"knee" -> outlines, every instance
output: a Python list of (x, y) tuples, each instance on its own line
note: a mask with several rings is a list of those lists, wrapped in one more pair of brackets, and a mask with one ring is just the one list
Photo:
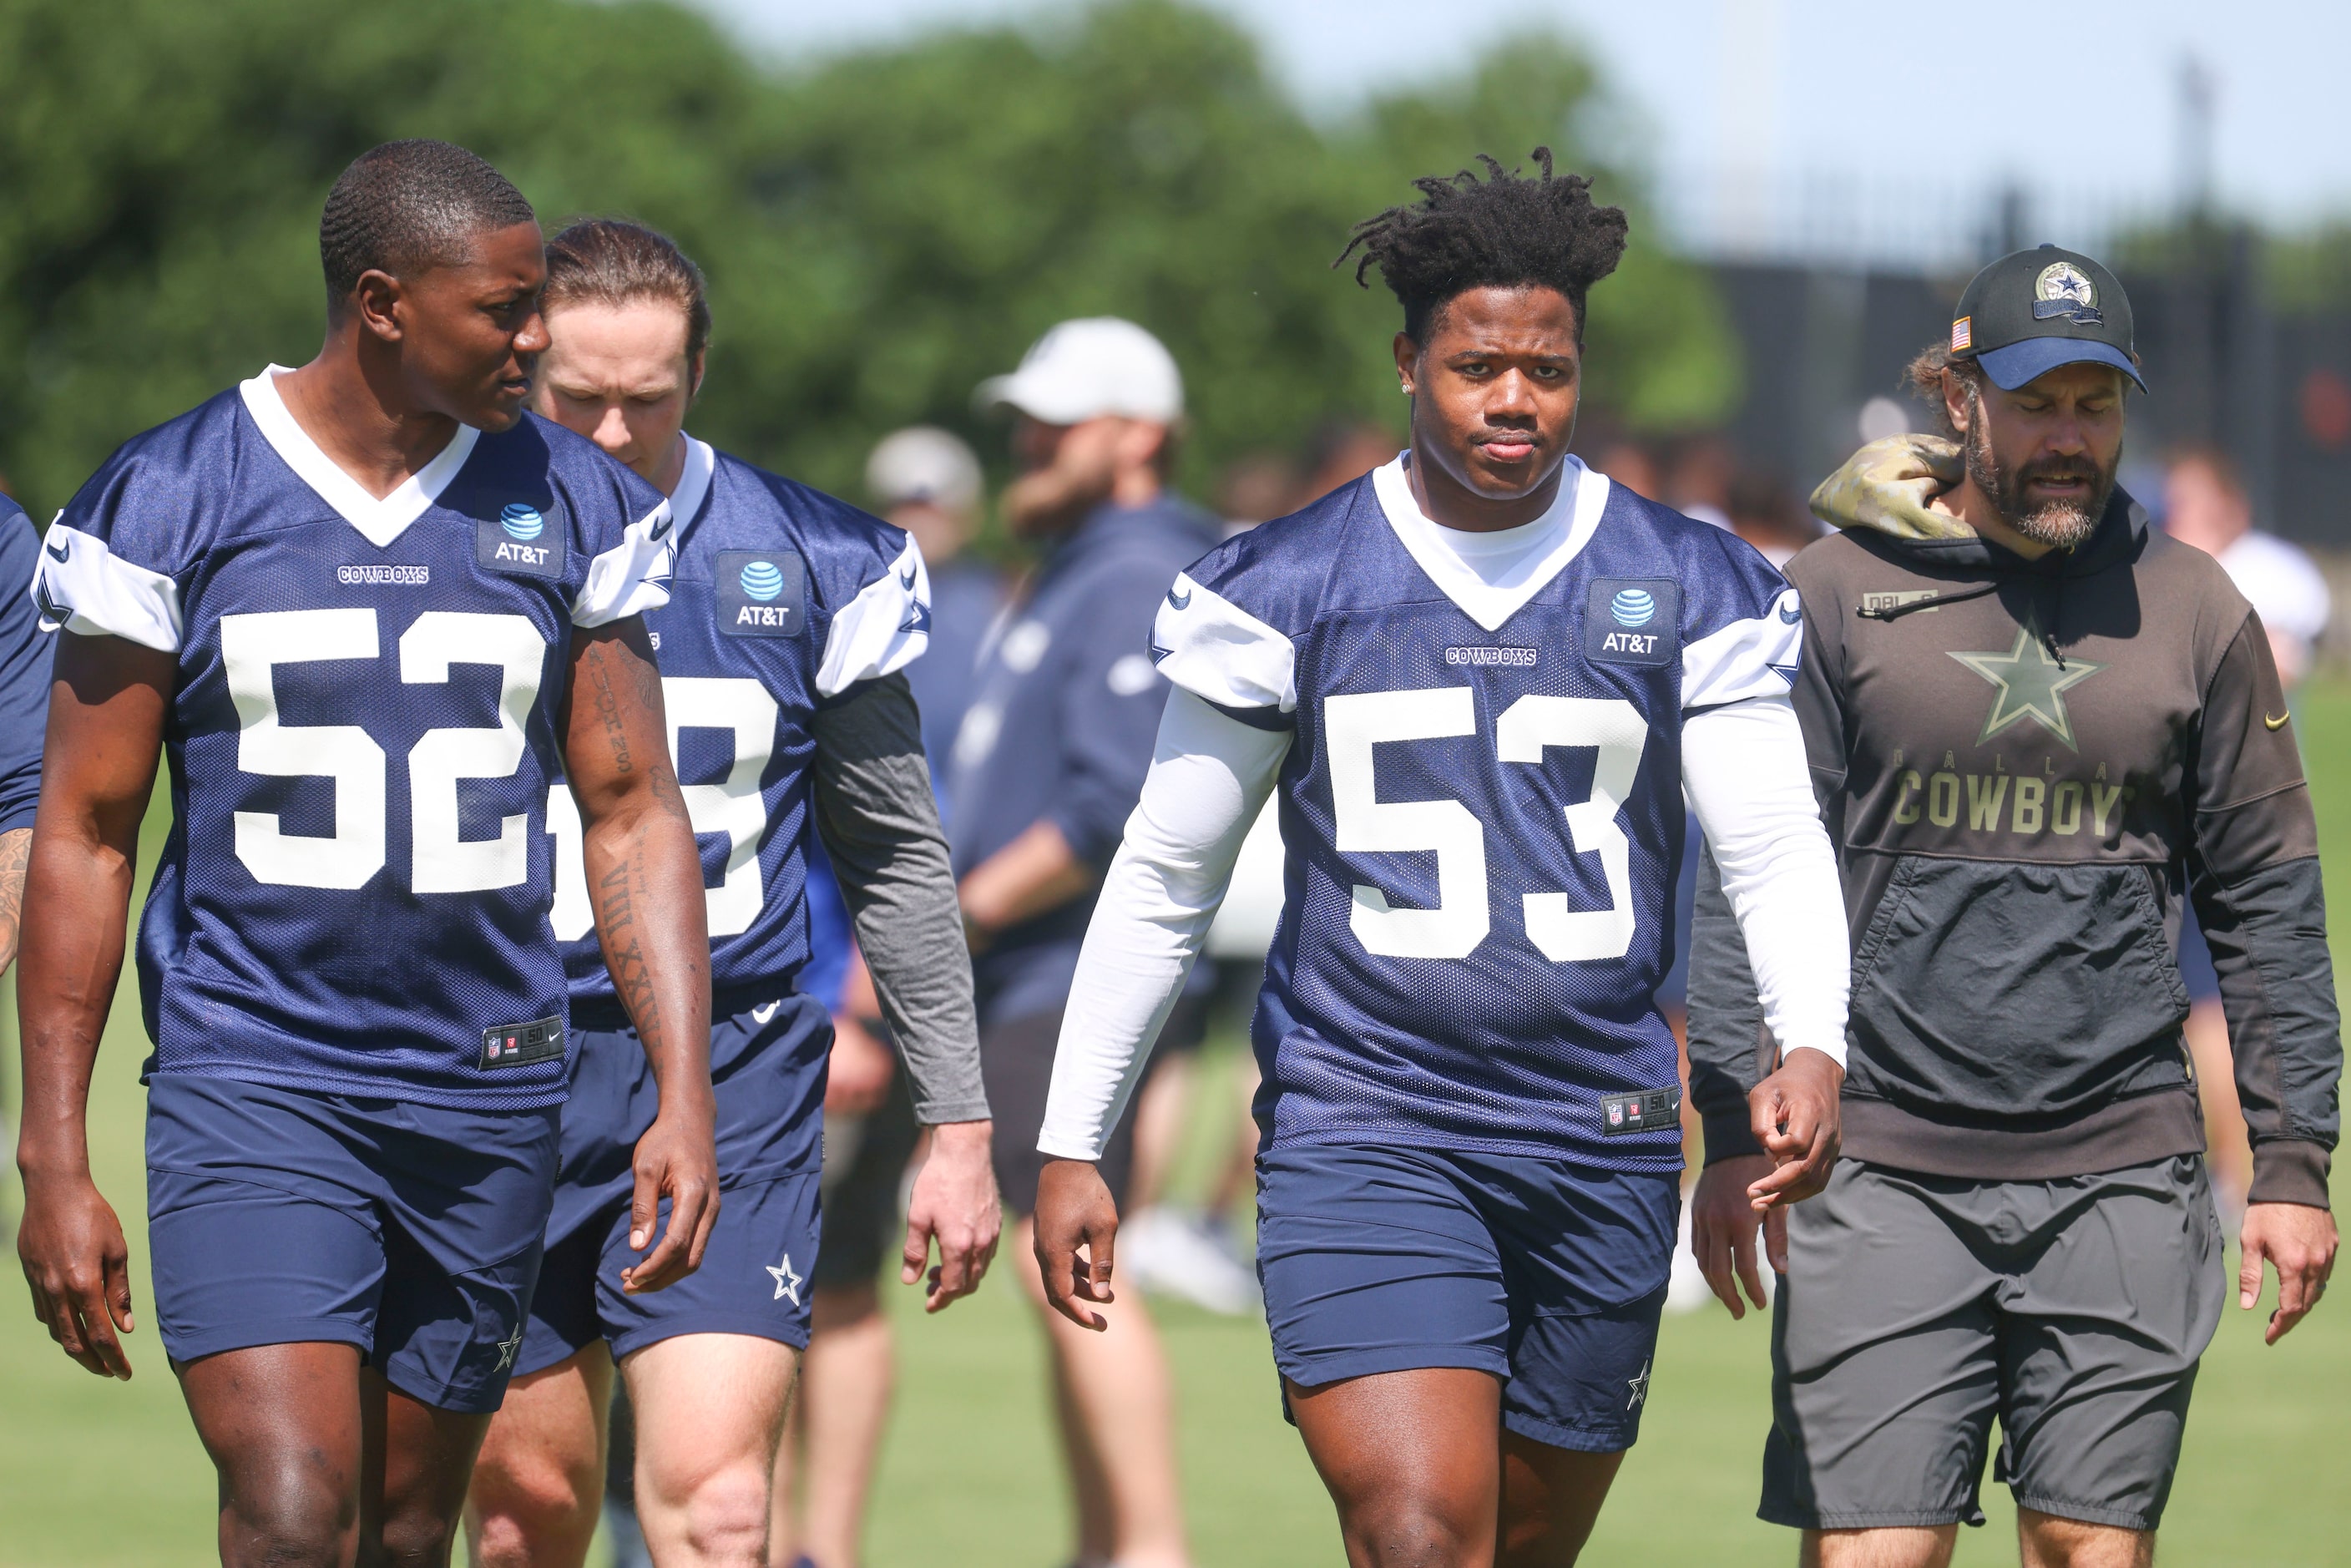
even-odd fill
[(601, 1468), (590, 1455), (570, 1462), (558, 1456), (512, 1454), (486, 1451), (474, 1472), (469, 1505), (478, 1532), (474, 1555), (482, 1568), (500, 1568), (503, 1564), (583, 1560), (597, 1524), (602, 1488)]
[(751, 1462), (736, 1462), (695, 1478), (644, 1477), (640, 1479), (641, 1519), (645, 1492), (651, 1490), (659, 1500), (661, 1531), (685, 1548), (684, 1561), (721, 1568), (764, 1568), (769, 1521), (769, 1472), (766, 1467)]
[(289, 1568), (298, 1564), (330, 1564), (349, 1561), (357, 1527), (359, 1498), (354, 1478), (334, 1474), (315, 1465), (292, 1461), (228, 1476), (223, 1505), (223, 1562), (261, 1568)]
[(1371, 1499), (1349, 1511), (1346, 1531), (1350, 1539), (1351, 1559), (1373, 1564), (1439, 1568), (1486, 1561), (1493, 1544), (1493, 1521), (1450, 1503), (1447, 1499), (1405, 1493)]
[(443, 1568), (452, 1561), (455, 1521), (424, 1509), (405, 1509), (385, 1517), (378, 1539), (360, 1554), (360, 1561), (372, 1568)]

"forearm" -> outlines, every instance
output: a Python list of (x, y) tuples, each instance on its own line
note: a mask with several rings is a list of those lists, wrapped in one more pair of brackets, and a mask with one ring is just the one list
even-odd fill
[(991, 933), (1040, 915), (1091, 891), (1096, 884), (1095, 871), (1079, 858), (1056, 823), (1041, 819), (967, 875), (959, 891), (964, 915), (982, 932)]
[(2254, 1159), (2252, 1200), (2327, 1207), (2330, 1157), (2339, 1132), (2338, 1089), (2344, 1057), (2326, 936), (2319, 861), (2314, 856), (2248, 871), (2226, 885), (2201, 883), (2196, 902), (2220, 982), (2239, 1096)]
[(24, 1098), (17, 1158), (24, 1174), (87, 1171), (86, 1109), (94, 1064), (124, 956), (126, 921), (134, 873), (131, 855), (69, 825), (42, 836), (25, 878), (34, 907), (42, 912), (25, 944), (25, 969), (17, 980)]
[(1050, 1155), (1096, 1159), (1136, 1085), (1152, 1043), (1174, 1006), (1228, 884), (1241, 846), (1276, 779), (1290, 737), (1242, 725), (1179, 689), (1168, 701), (1155, 762), (1109, 872), (1084, 943), (1066, 1008), (1039, 1149)]
[(1748, 1096), (1769, 1071), (1764, 1060), (1768, 1040), (1744, 938), (1720, 884), (1720, 874), (1709, 852), (1701, 848), (1688, 958), (1687, 1034), (1691, 1103), (1702, 1121), (1705, 1163), (1763, 1154), (1750, 1126)]
[(815, 717), (814, 815), (855, 926), (864, 971), (907, 1071), (918, 1122), (930, 1124), (982, 1121), (989, 1114), (980, 1072), (972, 980), (952, 872), (920, 743), (919, 716), (902, 675), (862, 683)]
[(659, 676), (643, 625), (632, 619), (575, 634), (572, 679), (567, 724), (567, 774), (582, 819), (582, 859), (599, 938), (619, 998), (639, 1033), (666, 1108), (676, 1095), (708, 1097), (708, 1019), (710, 989), (705, 896), (698, 852), (670, 758)]
[(5, 975), (17, 955), (21, 934), (21, 913), (32, 838), (31, 829), (25, 828), (0, 834), (0, 975)]
[(708, 1020), (710, 998), (705, 895), (692, 835), (682, 816), (659, 800), (628, 803), (584, 825), (583, 856), (600, 942), (618, 998), (630, 1015), (666, 1103), (674, 1092), (708, 1092)]
[(1802, 738), (1793, 710), (1784, 699), (1755, 699), (1691, 716), (1684, 730), (1684, 781), (1720, 873), (1722, 893), (1742, 933), (1764, 1019), (1783, 1052), (1814, 1049), (1844, 1067), (1850, 966), (1843, 890), (1833, 850), (1823, 828)]

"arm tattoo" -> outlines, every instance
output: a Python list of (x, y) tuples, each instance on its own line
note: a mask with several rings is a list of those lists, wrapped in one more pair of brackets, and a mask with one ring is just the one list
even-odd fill
[(639, 879), (633, 850), (631, 858), (615, 866), (601, 881), (601, 935), (616, 992), (649, 1047), (656, 1047), (662, 1039), (662, 1018), (651, 970), (646, 959), (634, 912)]
[(21, 930), (21, 906), (29, 860), (32, 830), (19, 829), (0, 835), (0, 974), (5, 974), (16, 956)]
[(595, 649), (590, 664), (590, 673), (594, 688), (591, 697), (618, 774), (626, 775), (632, 771), (632, 764), (619, 695), (613, 688), (602, 647)]

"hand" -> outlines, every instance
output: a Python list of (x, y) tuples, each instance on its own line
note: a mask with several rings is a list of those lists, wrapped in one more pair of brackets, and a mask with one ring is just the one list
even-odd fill
[[(1093, 1162), (1053, 1157), (1046, 1162), (1040, 1176), (1034, 1225), (1034, 1249), (1049, 1305), (1080, 1326), (1101, 1332), (1108, 1327), (1107, 1318), (1081, 1307), (1080, 1302), (1108, 1304), (1115, 1300), (1111, 1286), (1114, 1241), (1119, 1221), (1115, 1202)], [(1080, 1262), (1079, 1249), (1083, 1248), (1086, 1260)]]
[(901, 1283), (911, 1285), (923, 1277), (932, 1239), (936, 1239), (940, 1261), (928, 1269), (925, 1311), (935, 1313), (977, 1289), (998, 1249), (1003, 1218), (991, 1156), (992, 1122), (947, 1123), (933, 1128), (912, 1188)]
[(833, 1043), (830, 1054), (824, 1107), (826, 1115), (854, 1115), (869, 1113), (883, 1103), (896, 1068), (893, 1052), (852, 1016), (835, 1015)]
[(32, 1295), (35, 1313), (68, 1356), (92, 1374), (129, 1381), (133, 1374), (129, 1359), (115, 1333), (131, 1333), (135, 1328), (127, 1267), (127, 1245), (118, 1218), (85, 1170), (74, 1175), (25, 1175), (25, 1207), (17, 1238), (20, 1259)]
[(2262, 1288), (2264, 1258), (2279, 1276), (2280, 1297), (2265, 1331), (2265, 1343), (2274, 1344), (2319, 1303), (2332, 1271), (2338, 1242), (2335, 1222), (2328, 1210), (2290, 1203), (2256, 1203), (2246, 1208), (2241, 1234), (2240, 1308), (2247, 1311), (2255, 1306)]
[[(1813, 1196), (1827, 1186), (1840, 1145), (1842, 1067), (1820, 1051), (1800, 1048), (1787, 1053), (1779, 1070), (1764, 1080), (1749, 1096), (1752, 1132), (1776, 1168), (1748, 1186), (1749, 1197), (1755, 1211), (1761, 1212)], [(1784, 1240), (1771, 1254), (1775, 1270), (1784, 1270)]]
[[(1770, 1155), (1734, 1155), (1706, 1166), (1692, 1198), (1692, 1253), (1708, 1284), (1736, 1319), (1742, 1319), (1746, 1309), (1740, 1293), (1740, 1283), (1758, 1310), (1768, 1305), (1757, 1263), (1756, 1240), (1759, 1220), (1750, 1192), (1773, 1171)], [(1785, 1207), (1774, 1205), (1761, 1218), (1774, 1270), (1785, 1272)]]
[(621, 1271), (623, 1291), (632, 1294), (659, 1291), (698, 1269), (720, 1206), (710, 1096), (706, 1086), (695, 1103), (679, 1103), (695, 1097), (664, 1094), (657, 1118), (635, 1146), (629, 1246), (641, 1253), (653, 1241), (661, 1197), (670, 1201), (669, 1219), (650, 1256)]

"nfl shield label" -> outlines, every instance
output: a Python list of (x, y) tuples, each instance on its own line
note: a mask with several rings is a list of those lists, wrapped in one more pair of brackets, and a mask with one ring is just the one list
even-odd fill
[(1652, 666), (1666, 665), (1678, 656), (1679, 587), (1673, 580), (1600, 579), (1591, 584), (1586, 610), (1583, 637), (1585, 656), (1592, 661)]
[(805, 625), (806, 607), (805, 563), (796, 551), (788, 549), (772, 551), (722, 551), (717, 554), (714, 571), (718, 629), (726, 634), (741, 637), (785, 637), (798, 634)]
[(517, 500), (503, 507), (497, 517), (476, 519), (477, 563), (486, 570), (550, 578), (561, 577), (566, 568), (565, 533), (534, 504)]
[(1602, 1101), (1605, 1124), (1604, 1135), (1614, 1136), (1678, 1125), (1682, 1093), (1678, 1086), (1636, 1093), (1604, 1096)]
[(562, 1017), (553, 1016), (526, 1022), (496, 1027), (484, 1030), (481, 1065), (485, 1068), (506, 1068), (563, 1057), (565, 1047), (565, 1028)]

